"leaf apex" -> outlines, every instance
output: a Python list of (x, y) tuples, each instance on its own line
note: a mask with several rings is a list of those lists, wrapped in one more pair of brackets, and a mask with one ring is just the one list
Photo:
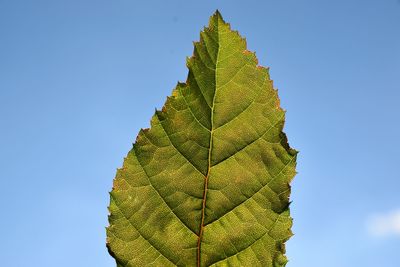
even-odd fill
[(219, 10), (217, 8), (213, 15), (218, 17), (222, 19), (223, 20), (222, 16)]
[(210, 18), (210, 23), (208, 24), (212, 25), (213, 24), (218, 25), (219, 22), (222, 22), (223, 24), (227, 24), (226, 23), (218, 9), (214, 12), (214, 13)]

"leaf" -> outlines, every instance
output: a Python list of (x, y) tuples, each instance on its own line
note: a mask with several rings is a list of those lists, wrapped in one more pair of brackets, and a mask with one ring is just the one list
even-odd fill
[(200, 33), (200, 41), (195, 43), (194, 54), (187, 62), (189, 73), (186, 83), (178, 83), (162, 109), (152, 117), (150, 129), (141, 130), (133, 147), (124, 160), (123, 167), (117, 171), (111, 195), (107, 247), (119, 266), (283, 266), (286, 262), (284, 243), (291, 235), (292, 220), (289, 215), (290, 182), (295, 175), (296, 151), (289, 147), (283, 130), (285, 112), (280, 108), (278, 96), (269, 77), (268, 69), (258, 66), (255, 54), (246, 50), (246, 41), (224, 21), (218, 11), (210, 18), (209, 26)]

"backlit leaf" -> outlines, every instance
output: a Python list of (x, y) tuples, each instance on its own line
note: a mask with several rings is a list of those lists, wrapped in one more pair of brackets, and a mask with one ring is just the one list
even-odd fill
[(290, 230), (292, 223), (289, 213), (290, 182), (295, 175), (296, 151), (289, 147), (283, 130), (285, 112), (280, 108), (277, 92), (274, 88), (267, 69), (258, 65), (255, 54), (246, 49), (246, 41), (224, 21), (218, 11), (210, 19), (209, 25), (200, 33), (200, 41), (195, 43), (194, 54), (187, 62), (189, 73), (185, 83), (178, 83), (162, 109), (152, 117), (150, 129), (140, 130), (133, 148), (124, 160), (123, 167), (117, 171), (111, 195), (109, 225), (107, 229), (107, 247), (119, 266), (284, 266), (286, 262), (284, 243), (292, 234)]

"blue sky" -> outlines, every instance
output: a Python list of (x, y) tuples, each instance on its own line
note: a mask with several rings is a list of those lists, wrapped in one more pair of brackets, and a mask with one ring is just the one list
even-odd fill
[(287, 111), (286, 130), (291, 146), (301, 151), (298, 158), (298, 174), (293, 182), (292, 209), (295, 236), (287, 243), (288, 267), (397, 267), (400, 260), (400, 175), (398, 169), (400, 158), (400, 2), (396, 0), (309, 0), (185, 1), (25, 0), (0, 0), (0, 179), (2, 206), (0, 225), (0, 266), (112, 267), (114, 262), (105, 249), (108, 195), (116, 169), (131, 146), (140, 128), (148, 126), (155, 107), (160, 108), (176, 83), (186, 79), (185, 57), (192, 55), (192, 41), (199, 40), (199, 32), (217, 7), (230, 24), (247, 38), (249, 49), (256, 52), (261, 65), (269, 66), (272, 79), (279, 90), (282, 105)]

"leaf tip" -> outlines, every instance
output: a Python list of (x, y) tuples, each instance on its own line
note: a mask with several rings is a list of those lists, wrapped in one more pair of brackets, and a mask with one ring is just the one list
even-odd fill
[(217, 8), (215, 12), (214, 11), (214, 16), (218, 17), (219, 18), (223, 19), (221, 14), (219, 10)]
[(217, 25), (218, 25), (219, 22), (222, 22), (223, 24), (227, 24), (226, 23), (223, 18), (219, 10), (217, 9), (214, 13), (210, 18), (210, 25), (214, 24)]

